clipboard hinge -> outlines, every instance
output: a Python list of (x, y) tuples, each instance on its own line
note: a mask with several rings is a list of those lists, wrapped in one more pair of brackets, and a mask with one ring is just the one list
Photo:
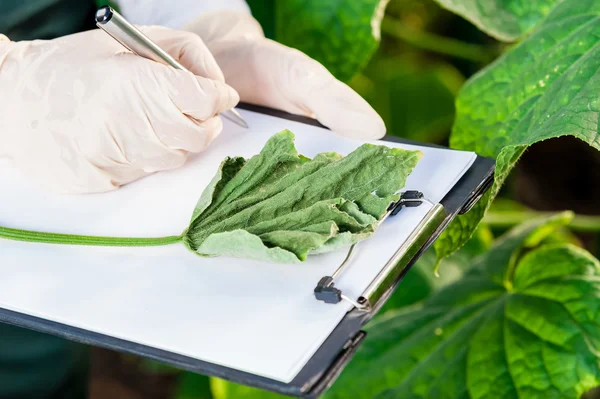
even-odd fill
[[(314, 290), (315, 299), (330, 304), (336, 304), (344, 300), (351, 303), (355, 308), (368, 311), (369, 307), (368, 301), (364, 301), (364, 297), (362, 295), (363, 301), (355, 301), (344, 295), (340, 289), (335, 287), (334, 281), (337, 276), (339, 276), (350, 259), (354, 249), (357, 244), (353, 244), (350, 248), (346, 257), (331, 276), (325, 276), (320, 279)], [(436, 204), (425, 198), (422, 192), (415, 190), (410, 190), (402, 193), (400, 199), (389, 206), (387, 211), (380, 223), (384, 221), (387, 217), (397, 215), (403, 207), (417, 207), (424, 203), (428, 203), (434, 208)]]

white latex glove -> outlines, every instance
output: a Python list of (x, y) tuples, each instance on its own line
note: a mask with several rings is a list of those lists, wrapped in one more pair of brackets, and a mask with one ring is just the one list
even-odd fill
[(242, 101), (267, 106), (296, 114), (316, 117), (322, 124), (343, 135), (355, 138), (366, 139), (381, 138), (385, 133), (384, 122), (368, 103), (349, 87), (335, 78), (321, 64), (298, 51), (265, 38), (259, 23), (248, 13), (226, 10), (206, 13), (184, 26), (183, 29), (196, 33), (201, 37), (211, 51), (223, 71), (227, 83), (237, 90)]
[(224, 82), (223, 74), (207, 48), (196, 34), (159, 27), (142, 27), (143, 32), (193, 72), (180, 71), (132, 54), (99, 29), (47, 41), (11, 42), (4, 36), (0, 38), (0, 156), (7, 158), (18, 168), (56, 191), (68, 193), (83, 193), (108, 191), (152, 173), (181, 166), (190, 152), (201, 152), (222, 131), (222, 121), (216, 114), (235, 106), (239, 100), (238, 94)]

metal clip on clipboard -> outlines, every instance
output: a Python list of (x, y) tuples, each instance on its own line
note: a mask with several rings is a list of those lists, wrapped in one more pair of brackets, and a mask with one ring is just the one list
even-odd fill
[(315, 299), (331, 304), (336, 304), (344, 300), (350, 303), (356, 308), (363, 311), (370, 311), (378, 301), (396, 281), (404, 269), (420, 249), (429, 239), (445, 218), (446, 213), (442, 205), (434, 203), (424, 197), (423, 193), (415, 190), (410, 190), (403, 193), (398, 201), (390, 205), (387, 212), (382, 219), (381, 223), (390, 216), (396, 216), (403, 207), (417, 207), (425, 203), (432, 207), (418, 226), (385, 265), (380, 272), (356, 301), (343, 294), (341, 289), (335, 287), (334, 281), (342, 272), (351, 259), (354, 249), (357, 244), (353, 244), (350, 248), (345, 259), (338, 267), (332, 275), (321, 278), (314, 290)]

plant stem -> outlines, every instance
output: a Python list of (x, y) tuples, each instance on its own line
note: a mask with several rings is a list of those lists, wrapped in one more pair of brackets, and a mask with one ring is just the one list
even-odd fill
[[(492, 210), (487, 212), (482, 221), (491, 227), (504, 228), (509, 228), (534, 218), (553, 215), (557, 212), (522, 211), (494, 211)], [(600, 232), (600, 216), (582, 215), (576, 214), (568, 227), (574, 231), (587, 232)]]
[(56, 244), (74, 245), (97, 246), (126, 247), (159, 246), (174, 244), (181, 241), (182, 236), (171, 236), (152, 238), (114, 237), (74, 235), (40, 232), (0, 227), (0, 238), (19, 241), (30, 242)]
[(382, 31), (387, 34), (414, 46), (422, 49), (442, 54), (477, 62), (487, 63), (491, 61), (495, 56), (483, 46), (467, 43), (462, 41), (415, 29), (410, 27), (401, 21), (386, 16), (383, 20), (382, 25)]

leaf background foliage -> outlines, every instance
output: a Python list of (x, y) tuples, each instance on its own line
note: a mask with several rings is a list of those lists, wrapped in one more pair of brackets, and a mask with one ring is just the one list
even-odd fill
[[(347, 81), (365, 66), (379, 45), (381, 32), (380, 25), (388, 0), (335, 0), (321, 1), (288, 0), (277, 3), (275, 10), (276, 14), (275, 37), (279, 42), (298, 49), (304, 52), (323, 64), (333, 74), (342, 81)], [(286, 21), (293, 21), (295, 28), (290, 30)]]
[(527, 1), (517, 0), (436, 0), (441, 6), (469, 20), (480, 29), (499, 40), (506, 41), (515, 41), (532, 30), (550, 11), (560, 0), (531, 0)]
[(600, 64), (600, 2), (593, 0), (566, 0), (558, 4), (534, 33), (510, 51), (468, 81), (461, 91), (456, 102), (457, 114), (450, 141), (452, 148), (474, 151), (481, 155), (496, 158), (496, 172), (494, 188), (467, 214), (459, 217), (434, 245), (441, 259), (453, 252), (469, 238), (509, 173), (528, 146), (540, 141), (567, 135), (573, 136), (600, 150), (600, 136), (598, 130), (600, 75), (598, 68)]
[(351, 364), (325, 398), (464, 398), (577, 397), (600, 383), (600, 263), (586, 251), (569, 244), (539, 244), (558, 227), (569, 221), (571, 215), (567, 213), (550, 219), (534, 220), (511, 231), (496, 243), (492, 249), (476, 259), (463, 278), (434, 294), (420, 306), (389, 313), (369, 324), (367, 339)]

